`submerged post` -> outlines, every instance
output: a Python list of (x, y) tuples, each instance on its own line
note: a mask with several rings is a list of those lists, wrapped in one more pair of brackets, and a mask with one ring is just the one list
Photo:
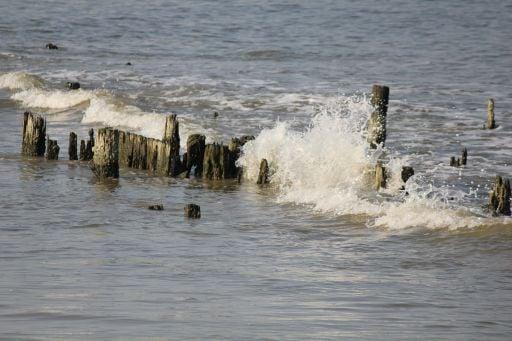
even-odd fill
[(46, 158), (48, 160), (58, 160), (58, 156), (59, 154), (60, 148), (58, 145), (57, 140), (52, 140), (48, 137), (47, 141)]
[(22, 155), (27, 156), (44, 156), (45, 152), (46, 126), (46, 122), (44, 118), (39, 115), (35, 115), (29, 112), (25, 112), (24, 117), (22, 139)]
[(201, 218), (201, 213), (200, 206), (195, 204), (188, 204), (184, 207), (184, 211), (185, 217), (195, 219)]
[(488, 100), (487, 111), (487, 121), (485, 127), (485, 129), (495, 129), (496, 127), (495, 119), (494, 114), (494, 101), (492, 98)]
[(93, 160), (92, 165), (92, 169), (95, 175), (99, 178), (119, 178), (119, 131), (111, 128), (103, 128), (98, 130), (97, 137), (95, 142)]
[(460, 161), (460, 165), (466, 165), (467, 163), (467, 148), (463, 148), (462, 153), (461, 159)]
[(497, 176), (494, 185), (493, 183), (492, 191), (489, 192), (489, 200), (488, 207), (491, 212), (495, 215), (511, 215), (510, 204), (510, 198), (511, 192), (510, 183), (508, 179), (502, 179), (501, 176)]
[(69, 145), (68, 150), (69, 160), (78, 160), (77, 145), (77, 137), (76, 133), (72, 132), (70, 132), (69, 139)]
[(370, 117), (368, 124), (368, 132), (367, 139), (372, 149), (375, 149), (380, 144), (384, 145), (386, 138), (386, 120), (389, 98), (389, 86), (373, 85), (371, 103), (374, 109)]

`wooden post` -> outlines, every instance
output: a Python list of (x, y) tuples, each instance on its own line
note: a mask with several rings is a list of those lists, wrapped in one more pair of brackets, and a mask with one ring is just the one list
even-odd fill
[[(205, 136), (200, 134), (193, 134), (188, 137), (187, 142), (187, 149), (186, 156), (183, 161), (186, 166), (187, 176), (188, 178), (191, 174), (197, 177), (202, 176), (203, 170), (203, 166), (205, 150)], [(192, 173), (192, 168), (195, 170)]]
[(94, 137), (94, 130), (90, 128), (89, 133), (89, 139), (86, 143), (84, 140), (81, 140), (80, 149), (80, 160), (83, 161), (88, 161), (92, 160), (93, 156), (93, 148), (95, 144)]
[(205, 149), (203, 165), (203, 178), (213, 180), (217, 180), (229, 178), (228, 170), (229, 156), (229, 151), (228, 147), (221, 144), (213, 143), (205, 146)]
[(77, 145), (77, 135), (73, 132), (71, 132), (69, 136), (69, 145), (68, 150), (69, 160), (78, 160)]
[(170, 170), (169, 174), (172, 176), (177, 176), (182, 170), (181, 162), (179, 154), (180, 150), (179, 122), (178, 122), (176, 114), (173, 114), (166, 117), (166, 121), (165, 125), (163, 141), (170, 144)]
[(504, 215), (511, 216), (510, 203), (510, 196), (511, 194), (510, 183), (508, 179), (502, 179), (501, 176), (497, 176), (494, 185), (493, 183), (492, 191), (489, 192), (489, 200), (488, 207), (491, 212), (495, 215)]
[(45, 152), (46, 126), (46, 122), (44, 118), (39, 115), (35, 115), (29, 112), (25, 112), (24, 117), (22, 139), (22, 155), (27, 156), (44, 156)]
[(495, 119), (494, 114), (494, 101), (493, 99), (489, 99), (488, 101), (487, 110), (487, 121), (485, 127), (485, 129), (495, 129), (496, 127)]
[(269, 183), (269, 170), (268, 163), (266, 159), (262, 159), (260, 165), (259, 176), (258, 174), (257, 184), (265, 184)]
[(99, 178), (119, 178), (119, 131), (111, 128), (103, 128), (98, 130), (97, 141), (95, 142), (93, 160), (92, 165), (92, 169), (95, 175)]
[(462, 152), (462, 156), (460, 161), (460, 165), (466, 165), (467, 163), (467, 148), (463, 148)]
[(195, 204), (188, 204), (184, 207), (184, 211), (185, 217), (195, 219), (201, 218), (201, 215), (200, 206)]
[(60, 148), (58, 145), (57, 140), (51, 140), (48, 136), (47, 140), (46, 159), (49, 160), (58, 160), (58, 156), (59, 154)]
[(375, 172), (375, 189), (378, 190), (381, 188), (386, 188), (386, 184), (387, 178), (386, 170), (384, 166), (383, 167), (380, 161), (376, 163)]
[(384, 145), (386, 138), (386, 120), (389, 98), (389, 86), (373, 85), (371, 103), (374, 109), (369, 119), (368, 126), (368, 132), (367, 139), (372, 149), (375, 149), (380, 144)]

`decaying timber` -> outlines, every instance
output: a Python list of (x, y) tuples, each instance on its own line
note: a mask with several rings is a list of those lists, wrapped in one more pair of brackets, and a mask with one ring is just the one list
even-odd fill
[(98, 130), (97, 137), (95, 142), (92, 166), (91, 166), (94, 173), (98, 178), (119, 178), (119, 131), (111, 128), (103, 128)]
[(69, 160), (78, 160), (77, 141), (77, 137), (76, 133), (72, 132), (71, 132), (69, 136), (69, 143), (68, 150)]
[(269, 183), (269, 168), (268, 163), (266, 159), (262, 159), (260, 163), (259, 176), (258, 174), (257, 184), (265, 184)]
[(184, 207), (184, 211), (185, 217), (195, 219), (201, 218), (201, 213), (200, 206), (195, 204), (188, 204)]
[(30, 113), (25, 111), (24, 116), (22, 138), (22, 155), (27, 156), (37, 156), (41, 157), (45, 155), (46, 124), (46, 120), (42, 116)]
[(510, 198), (511, 192), (509, 179), (504, 179), (500, 176), (496, 176), (496, 179), (493, 185), (492, 189), (489, 193), (489, 197), (488, 208), (494, 215), (504, 215), (511, 216), (510, 203)]
[(487, 119), (486, 123), (484, 127), (486, 129), (494, 129), (498, 126), (496, 126), (494, 111), (494, 101), (493, 99), (489, 99), (488, 101), (487, 110)]
[(205, 145), (206, 137), (200, 134), (193, 134), (188, 137), (187, 142), (187, 151), (184, 157), (183, 162), (186, 168), (187, 176), (188, 177), (191, 175), (198, 177), (202, 176), (203, 170), (203, 166), (205, 149)]
[(46, 159), (49, 160), (58, 160), (58, 156), (59, 154), (60, 148), (58, 145), (57, 140), (52, 140), (48, 137), (47, 141), (46, 152)]

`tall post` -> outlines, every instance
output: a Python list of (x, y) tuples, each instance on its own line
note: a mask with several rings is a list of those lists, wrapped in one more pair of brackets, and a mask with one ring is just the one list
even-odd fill
[(76, 133), (72, 132), (70, 132), (69, 139), (69, 145), (68, 150), (69, 160), (78, 160), (77, 143), (77, 137)]
[(508, 179), (504, 179), (500, 176), (496, 176), (495, 184), (493, 184), (492, 191), (489, 192), (489, 198), (488, 207), (491, 212), (495, 215), (504, 215), (511, 216), (510, 204), (510, 200), (511, 192), (510, 183)]
[(93, 156), (92, 169), (95, 175), (99, 178), (119, 178), (119, 131), (111, 128), (103, 128), (98, 130), (93, 152)]
[(44, 156), (45, 152), (46, 126), (46, 122), (44, 118), (39, 115), (35, 115), (29, 112), (25, 112), (24, 115), (23, 127), (22, 140), (22, 155), (27, 156)]
[(58, 145), (57, 140), (51, 140), (48, 136), (47, 140), (46, 159), (49, 160), (58, 160), (58, 156), (59, 154), (60, 148)]
[(488, 100), (487, 111), (487, 121), (485, 127), (487, 129), (495, 129), (496, 127), (495, 119), (494, 114), (494, 101), (492, 98)]
[(389, 98), (389, 86), (373, 85), (371, 103), (374, 109), (370, 117), (368, 124), (368, 132), (367, 139), (372, 149), (376, 149), (379, 144), (384, 145), (386, 138), (386, 120)]

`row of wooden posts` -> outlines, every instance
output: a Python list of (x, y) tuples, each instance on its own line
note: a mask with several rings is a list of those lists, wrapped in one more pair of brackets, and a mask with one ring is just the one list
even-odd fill
[[(94, 131), (90, 128), (88, 141), (81, 140), (79, 156), (77, 150), (77, 134), (70, 132), (68, 153), (71, 160), (91, 161), (91, 167), (97, 178), (119, 178), (119, 167), (124, 167), (145, 170), (154, 175), (163, 176), (201, 177), (208, 180), (236, 179), (240, 181), (242, 169), (236, 165), (242, 145), (255, 138), (248, 135), (232, 139), (227, 145), (215, 143), (206, 144), (206, 136), (199, 134), (190, 135), (187, 140), (185, 153), (180, 157), (179, 123), (175, 114), (166, 117), (163, 139), (159, 140), (107, 127), (99, 129), (95, 138)], [(58, 159), (59, 149), (57, 142), (46, 136), (46, 122), (43, 117), (25, 111), (24, 116), (22, 154), (26, 156), (45, 156), (54, 160)], [(374, 149), (385, 144), (386, 136), (386, 123), (389, 100), (389, 86), (373, 85), (371, 103), (374, 108), (368, 121), (367, 138), (370, 147)], [(489, 195), (488, 209), (494, 214), (510, 215), (510, 181), (498, 176)], [(386, 187), (388, 173), (382, 162), (378, 161), (373, 172), (374, 186), (376, 190)], [(257, 184), (265, 184), (269, 182), (269, 166), (266, 159), (262, 159)], [(488, 116), (484, 128), (489, 129), (497, 128), (494, 117), (494, 102), (491, 98), (488, 103)], [(449, 165), (458, 166), (467, 165), (467, 151), (464, 147), (461, 159), (452, 158)], [(414, 174), (414, 169), (408, 165), (402, 168), (401, 177), (404, 183)]]

